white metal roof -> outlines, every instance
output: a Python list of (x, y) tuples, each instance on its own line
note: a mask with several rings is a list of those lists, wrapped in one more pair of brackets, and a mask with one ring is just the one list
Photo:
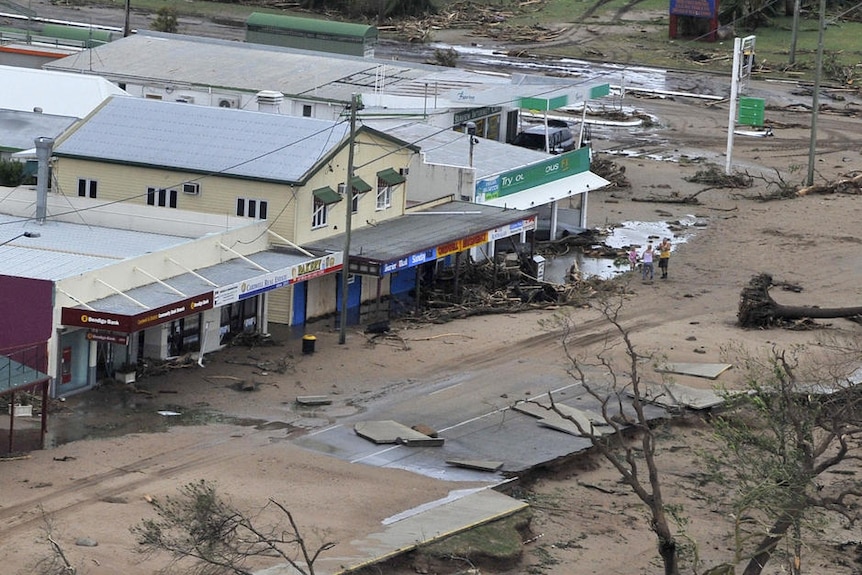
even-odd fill
[[(55, 281), (89, 272), (125, 259), (136, 257), (150, 252), (168, 248), (190, 241), (189, 238), (170, 235), (140, 232), (121, 229), (92, 226), (49, 220), (42, 225), (33, 220), (0, 214), (0, 244), (14, 238), (10, 243), (0, 246), (0, 275)], [(26, 232), (37, 232), (40, 237), (18, 237)]]
[(249, 43), (147, 31), (140, 32), (95, 48), (86, 53), (71, 56), (45, 64), (45, 69), (81, 72), (100, 75), (114, 81), (135, 81), (139, 83), (173, 83), (180, 85), (204, 86), (255, 93), (261, 90), (276, 90), (288, 95), (343, 102), (349, 102), (353, 93), (371, 94), (377, 92), (425, 97), (431, 97), (467, 86), (488, 83), (508, 83), (509, 80), (454, 68), (318, 52)]
[[(385, 132), (399, 139), (414, 143), (420, 148), (426, 163), (453, 166), (468, 167), (470, 160), (470, 143), (467, 135), (450, 129), (443, 129), (413, 120), (373, 120), (363, 119), (364, 124)], [(548, 159), (553, 156), (544, 152), (518, 147), (492, 140), (480, 138), (478, 144), (473, 145), (473, 164), (477, 180)]]
[(13, 150), (28, 150), (33, 149), (36, 137), (44, 137), (57, 138), (77, 120), (73, 117), (21, 111), (0, 109), (0, 149)]
[(129, 97), (113, 97), (55, 146), (54, 155), (99, 159), (103, 161), (189, 171), (194, 172), (290, 183), (301, 182), (320, 161), (345, 141), (349, 132), (349, 124), (342, 122), (152, 100)]
[(108, 81), (98, 76), (7, 66), (0, 66), (0, 86), (5, 86), (0, 91), (0, 109), (14, 110), (31, 112), (38, 107), (46, 114), (83, 118), (108, 97), (115, 94), (125, 94), (126, 92)]
[[(267, 250), (240, 258), (236, 258), (196, 270), (194, 274), (186, 273), (170, 278), (164, 278), (161, 283), (155, 282), (124, 291), (124, 295), (115, 294), (98, 300), (87, 302), (88, 307), (99, 311), (127, 315), (139, 314), (146, 309), (130, 301), (130, 297), (150, 309), (154, 309), (182, 300), (186, 297), (194, 297), (213, 291), (213, 286), (200, 278), (202, 277), (221, 286), (225, 286), (257, 277), (263, 274), (257, 264), (269, 270), (283, 270), (295, 265), (309, 260), (309, 257), (298, 252), (287, 252), (275, 250)], [(172, 290), (177, 290), (186, 296), (180, 295)]]

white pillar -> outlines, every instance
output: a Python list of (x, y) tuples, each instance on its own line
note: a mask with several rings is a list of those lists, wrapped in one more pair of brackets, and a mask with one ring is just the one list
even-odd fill
[(734, 41), (734, 48), (731, 80), (732, 78), (731, 86), (729, 110), (728, 130), (726, 156), (726, 174), (730, 175), (732, 171), (732, 154), (734, 133), (736, 121), (736, 114), (737, 100), (739, 84), (740, 61), (742, 50), (742, 38), (737, 37)]
[(553, 242), (556, 238), (556, 234), (558, 223), (558, 203), (555, 199), (551, 204), (550, 229), (550, 235), (549, 240)]

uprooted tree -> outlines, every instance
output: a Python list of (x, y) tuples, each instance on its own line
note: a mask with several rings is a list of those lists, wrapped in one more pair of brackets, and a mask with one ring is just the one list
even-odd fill
[(753, 357), (744, 353), (737, 354), (748, 379), (748, 390), (727, 396), (736, 406), (713, 420), (720, 448), (704, 456), (714, 479), (730, 497), (731, 516), (734, 521), (735, 558), (726, 571), (734, 574), (738, 565), (745, 564), (743, 575), (759, 575), (784, 541), (788, 545), (789, 573), (800, 574), (805, 528), (814, 526), (809, 520), (822, 514), (837, 514), (850, 525), (861, 518), (862, 491), (854, 472), (847, 473), (846, 463), (859, 457), (859, 441), (862, 436), (862, 390), (845, 376), (832, 376), (821, 361), (811, 373), (801, 374), (800, 359), (805, 350), (798, 347), (789, 351), (774, 348), (762, 357)]
[(282, 504), (270, 498), (266, 506), (252, 516), (239, 511), (219, 496), (213, 484), (203, 480), (190, 483), (180, 488), (178, 496), (151, 500), (158, 517), (154, 519), (147, 519), (131, 529), (145, 553), (167, 552), (173, 557), (167, 571), (173, 568), (185, 574), (208, 575), (212, 573), (231, 573), (235, 575), (252, 575), (252, 569), (261, 566), (251, 564), (264, 558), (270, 562), (274, 559), (286, 562), (300, 575), (314, 575), (314, 563), (322, 553), (334, 547), (335, 543), (321, 538), (317, 547), (311, 547), (299, 527), (292, 513)]
[(849, 318), (862, 315), (862, 306), (839, 308), (824, 308), (809, 306), (788, 306), (777, 303), (771, 296), (769, 292), (770, 288), (777, 285), (770, 274), (762, 273), (751, 279), (741, 293), (737, 316), (739, 325), (748, 328), (753, 327), (758, 328), (771, 327), (796, 320), (813, 319)]

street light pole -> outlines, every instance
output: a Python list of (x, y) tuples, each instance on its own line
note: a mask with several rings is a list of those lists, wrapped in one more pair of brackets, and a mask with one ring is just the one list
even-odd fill
[(10, 243), (17, 239), (24, 237), (27, 238), (36, 238), (40, 237), (40, 233), (36, 232), (31, 232), (27, 231), (20, 234), (0, 243), (0, 246), (2, 246)]
[(343, 263), (341, 281), (341, 306), (339, 340), (339, 344), (346, 344), (346, 329), (348, 318), (347, 313), (348, 305), (349, 273), (350, 249), (352, 219), (353, 189), (352, 185), (354, 168), (354, 148), (356, 115), (359, 99), (358, 94), (354, 93), (351, 97), (350, 130), (348, 144), (347, 184), (345, 190), (346, 201), (345, 238), (343, 252)]

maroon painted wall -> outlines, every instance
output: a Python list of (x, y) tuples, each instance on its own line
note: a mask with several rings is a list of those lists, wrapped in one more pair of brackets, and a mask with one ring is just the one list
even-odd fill
[(52, 333), (53, 315), (53, 282), (49, 281), (0, 275), (0, 354), (43, 372), (47, 371), (47, 342)]

